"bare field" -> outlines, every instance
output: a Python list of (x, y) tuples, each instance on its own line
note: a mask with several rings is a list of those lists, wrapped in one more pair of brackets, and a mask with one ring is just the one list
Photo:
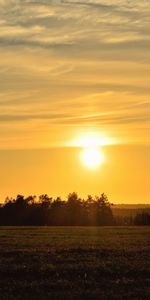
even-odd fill
[(144, 299), (150, 299), (150, 228), (146, 227), (0, 227), (0, 300), (19, 299), (59, 299), (69, 299)]

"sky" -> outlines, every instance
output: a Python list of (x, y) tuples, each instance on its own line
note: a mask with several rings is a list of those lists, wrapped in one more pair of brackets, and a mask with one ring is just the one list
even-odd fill
[[(65, 197), (70, 191), (75, 191), (84, 196), (88, 194), (97, 194), (104, 191), (114, 203), (150, 203), (150, 192), (149, 188), (150, 176), (150, 61), (149, 53), (150, 49), (150, 9), (149, 0), (116, 0), (112, 1), (108, 0), (63, 1), (59, 0), (0, 0), (0, 170), (0, 200), (18, 193), (29, 194), (47, 193), (51, 195), (61, 195)], [(97, 135), (106, 158), (104, 164), (95, 170), (90, 170), (80, 162), (80, 142), (92, 133)]]

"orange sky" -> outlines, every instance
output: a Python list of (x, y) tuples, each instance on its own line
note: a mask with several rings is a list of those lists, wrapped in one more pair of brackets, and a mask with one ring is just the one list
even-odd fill
[[(137, 0), (130, 1), (126, 0), (88, 0), (82, 1), (40, 0), (36, 1), (6, 0), (0, 0), (0, 167), (0, 201), (9, 196), (19, 193), (30, 194), (46, 193), (65, 196), (72, 191), (77, 191), (80, 195), (95, 194), (104, 191), (113, 202), (128, 203), (150, 203), (150, 193), (148, 185), (150, 181), (150, 69), (149, 51), (150, 47), (149, 22), (150, 9), (148, 0), (141, 1)], [(83, 165), (80, 159), (79, 141), (84, 140), (84, 136), (88, 136), (91, 132), (98, 135), (99, 144), (104, 146), (105, 162), (94, 170), (90, 170)]]
[(14, 150), (0, 151), (0, 160), (1, 170), (0, 177), (1, 187), (0, 196), (1, 202), (8, 195), (14, 196), (18, 193), (22, 193), (26, 195), (31, 194), (38, 194), (47, 193), (54, 197), (59, 195), (66, 198), (70, 191), (75, 191), (84, 197), (89, 194), (95, 195), (105, 191), (111, 201), (115, 203), (150, 203), (149, 190), (150, 150), (150, 146), (109, 146), (102, 148), (106, 158), (104, 164), (95, 170), (87, 169), (79, 160), (81, 148), (53, 148), (45, 150)]

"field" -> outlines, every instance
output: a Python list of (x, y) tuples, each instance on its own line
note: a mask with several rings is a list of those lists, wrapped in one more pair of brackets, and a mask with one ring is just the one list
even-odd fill
[(142, 300), (150, 299), (150, 228), (146, 227), (90, 227), (13, 227), (0, 227), (0, 300), (19, 299), (23, 300), (30, 299), (50, 299), (54, 300), (73, 299), (127, 299), (144, 299)]

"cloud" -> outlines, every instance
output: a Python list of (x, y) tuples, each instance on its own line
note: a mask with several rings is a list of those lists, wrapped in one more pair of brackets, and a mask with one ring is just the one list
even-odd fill
[(127, 45), (133, 40), (138, 40), (141, 42), (143, 39), (149, 41), (149, 27), (148, 20), (149, 10), (148, 1), (144, 1), (145, 5), (141, 5), (140, 1), (136, 1), (136, 5), (131, 5), (131, 2), (127, 1), (115, 1), (115, 5), (108, 1), (44, 1), (12, 1), (0, 2), (1, 10), (0, 16), (1, 18), (1, 23), (0, 44), (6, 47), (11, 46), (45, 47), (62, 46), (78, 45), (79, 47), (83, 44), (87, 45), (90, 44), (99, 49), (103, 46), (107, 50), (107, 44), (125, 42)]
[(15, 140), (15, 135), (22, 140), (21, 134), (18, 135), (18, 125), (21, 131), (33, 137), (35, 128), (47, 136), (51, 127), (55, 126), (59, 138), (62, 133), (60, 127), (88, 126), (109, 127), (128, 132), (129, 128), (132, 133), (136, 125), (144, 131), (138, 133), (141, 140), (150, 124), (149, 118), (150, 112), (149, 98), (150, 94), (149, 81), (150, 77), (149, 58), (150, 38), (149, 29), (149, 17), (150, 11), (149, 0), (138, 1), (118, 0), (113, 1), (107, 0), (70, 0), (32, 0), (0, 0), (0, 104), (1, 140), (8, 135), (7, 146), (11, 140), (9, 133), (12, 129)]

